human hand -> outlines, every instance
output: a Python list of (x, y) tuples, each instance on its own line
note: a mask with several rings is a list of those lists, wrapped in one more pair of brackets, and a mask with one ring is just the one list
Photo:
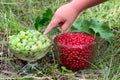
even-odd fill
[(64, 5), (59, 8), (58, 8), (53, 17), (51, 21), (48, 25), (44, 33), (45, 34), (49, 33), (54, 27), (59, 27), (64, 31), (68, 29), (70, 27), (77, 17), (79, 13), (80, 12), (76, 10), (71, 3), (67, 3), (69, 4)]
[(103, 2), (108, 1), (106, 0), (71, 0), (73, 1), (69, 3), (60, 7), (61, 8), (58, 8), (53, 17), (51, 21), (47, 27), (44, 33), (45, 34), (49, 33), (54, 27), (58, 26), (59, 27), (64, 31), (68, 29), (72, 24), (75, 20), (80, 12), (90, 7), (94, 6)]

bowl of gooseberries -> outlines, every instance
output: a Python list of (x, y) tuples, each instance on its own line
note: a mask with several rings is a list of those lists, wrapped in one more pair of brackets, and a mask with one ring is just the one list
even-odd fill
[(25, 31), (21, 31), (17, 34), (10, 36), (9, 37), (9, 48), (12, 54), (16, 56), (18, 58), (25, 61), (33, 62), (37, 60), (42, 58), (49, 52), (52, 45), (52, 41), (50, 37), (41, 33), (40, 31), (34, 30), (27, 30)]

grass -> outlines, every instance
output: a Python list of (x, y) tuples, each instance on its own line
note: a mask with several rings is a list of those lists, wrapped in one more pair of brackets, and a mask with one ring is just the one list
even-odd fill
[[(50, 57), (55, 58), (51, 54), (46, 57), (41, 61), (43, 70), (43, 72), (40, 72), (36, 75), (39, 76), (43, 76), (41, 77), (36, 77), (37, 80), (38, 79), (44, 78), (48, 78), (50, 79), (52, 75), (53, 80), (54, 79), (58, 78), (62, 80), (64, 77), (65, 79), (66, 80), (76, 80), (75, 77), (71, 77), (71, 75), (77, 75), (78, 77), (85, 78), (94, 78), (98, 80), (120, 80), (120, 64), (119, 66), (120, 60), (120, 56), (119, 51), (120, 53), (119, 47), (120, 41), (119, 36), (120, 38), (120, 28), (119, 30), (120, 24), (120, 1), (118, 0), (111, 0), (95, 7), (90, 8), (81, 13), (77, 20), (82, 19), (89, 19), (94, 18), (105, 22), (110, 26), (113, 31), (115, 35), (115, 40), (112, 44), (108, 44), (106, 41), (102, 40), (101, 39), (100, 44), (98, 44), (96, 51), (97, 55), (96, 53), (94, 61), (91, 65), (93, 65), (88, 69), (76, 71), (72, 73), (70, 73), (62, 72), (59, 68), (59, 66), (55, 63), (51, 64), (51, 66), (48, 66), (48, 62), (47, 65), (44, 60), (48, 60)], [(5, 34), (11, 33), (9, 34), (14, 34), (20, 31), (21, 30), (32, 28), (34, 28), (34, 25), (36, 17), (41, 15), (49, 7), (54, 11), (60, 6), (68, 2), (70, 0), (33, 0), (18, 0), (20, 1), (14, 0), (1, 0), (0, 3), (0, 32), (1, 32)], [(11, 78), (13, 73), (8, 73), (11, 74), (6, 77), (10, 78)], [(12, 77), (19, 78), (19, 79), (22, 77), (20, 77), (17, 75)], [(3, 36), (0, 40), (3, 41), (5, 36)], [(7, 57), (10, 58), (6, 61), (8, 61), (12, 58)], [(33, 76), (29, 76), (34, 78)], [(2, 75), (3, 76), (3, 74), (0, 75), (1, 76)], [(28, 76), (24, 76), (27, 77), (29, 77)]]

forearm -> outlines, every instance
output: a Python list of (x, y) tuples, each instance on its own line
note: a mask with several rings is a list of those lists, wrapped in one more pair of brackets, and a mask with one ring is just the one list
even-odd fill
[(71, 3), (72, 6), (79, 12), (80, 12), (88, 8), (99, 4), (108, 0), (72, 0)]

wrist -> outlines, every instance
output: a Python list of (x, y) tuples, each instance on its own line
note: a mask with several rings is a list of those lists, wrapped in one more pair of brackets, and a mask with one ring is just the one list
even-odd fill
[(84, 10), (88, 8), (99, 4), (108, 0), (72, 0), (71, 3), (72, 7), (74, 7), (78, 13), (79, 13)]
[(87, 8), (85, 7), (83, 2), (80, 0), (72, 0), (72, 2), (70, 3), (73, 8), (79, 13), (85, 9)]

